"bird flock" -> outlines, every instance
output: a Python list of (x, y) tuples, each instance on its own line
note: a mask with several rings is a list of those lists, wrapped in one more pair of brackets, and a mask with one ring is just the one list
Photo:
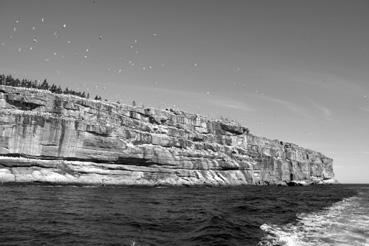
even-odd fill
[[(34, 52), (40, 57), (42, 62), (49, 63), (59, 59), (69, 58), (75, 61), (84, 61), (85, 63), (90, 61), (96, 63), (100, 58), (97, 54), (101, 53), (98, 47), (93, 47), (90, 45), (86, 45), (85, 48), (78, 47), (78, 42), (81, 37), (76, 36), (72, 36), (68, 33), (74, 26), (66, 23), (59, 24), (51, 33), (49, 27), (56, 24), (50, 20), (50, 24), (45, 17), (40, 17), (39, 21), (31, 24), (19, 17), (12, 24), (9, 35), (0, 37), (0, 48), (8, 46), (10, 51), (15, 44), (18, 55), (28, 52)], [(106, 68), (102, 67), (102, 71), (108, 72), (112, 74), (121, 74), (127, 71), (148, 71), (153, 70), (155, 66), (152, 64), (142, 64), (137, 56), (141, 53), (142, 49), (138, 49), (143, 45), (137, 39), (133, 39), (130, 43), (128, 53), (119, 58), (119, 62), (115, 61), (108, 62), (112, 64)], [(104, 37), (102, 33), (97, 31), (96, 38), (99, 47), (104, 47)], [(70, 50), (61, 50), (57, 48), (60, 43), (67, 44), (63, 47)], [(152, 33), (151, 38), (159, 38), (159, 33)], [(22, 37), (21, 42), (13, 42), (17, 36)], [(59, 75), (62, 73), (60, 68), (56, 68), (56, 74)], [(105, 86), (96, 85), (95, 87), (105, 90)], [(23, 38), (27, 35), (31, 34), (31, 38)], [(72, 37), (76, 39), (75, 46)], [(164, 64), (156, 66), (163, 68)], [(128, 59), (123, 57), (128, 55)], [(50, 32), (48, 37), (47, 32)]]
[[(114, 69), (110, 67), (106, 68), (106, 71), (114, 73), (120, 74), (127, 70), (135, 68), (142, 71), (149, 71), (156, 67), (152, 64), (139, 64), (137, 57), (141, 52), (142, 50), (139, 49), (139, 42), (137, 39), (133, 39), (133, 41), (129, 44), (129, 48), (134, 51), (133, 54), (137, 56), (131, 56), (126, 65), (116, 64)], [(47, 21), (45, 17), (41, 17), (40, 20), (41, 23), (34, 23), (31, 28), (32, 32), (32, 40), (31, 44), (25, 45), (17, 48), (17, 53), (22, 53), (27, 50), (36, 52), (35, 48), (42, 45), (42, 38), (36, 33), (44, 27), (41, 25), (47, 25)], [(54, 39), (60, 39), (63, 35), (66, 32), (72, 27), (65, 23), (61, 23), (53, 32), (52, 35)], [(20, 30), (18, 27), (22, 24), (21, 22), (21, 18), (17, 18), (14, 23), (12, 30), (12, 32), (8, 37), (9, 44), (11, 41)], [(66, 58), (61, 52), (51, 51), (51, 54), (48, 56), (43, 58), (43, 62), (51, 62), (53, 57)], [(89, 58), (90, 50), (90, 46), (82, 51), (78, 51), (73, 54), (77, 55), (81, 55), (82, 60), (85, 60)], [(104, 37), (102, 33), (98, 32), (96, 35), (97, 40), (104, 42)], [(192, 65), (194, 71), (199, 70), (199, 64), (195, 62)], [(160, 37), (159, 33), (154, 32), (150, 35), (154, 38)], [(4, 40), (0, 40), (0, 46), (5, 47), (7, 42)], [(68, 39), (65, 42), (70, 48), (72, 44), (72, 40)], [(164, 68), (166, 63), (162, 63), (157, 66), (157, 68)], [(97, 1), (92, 1), (94, 5)], [(119, 60), (124, 60), (121, 56)]]
[[(134, 55), (128, 54), (131, 56), (126, 65), (121, 63), (114, 65), (116, 66), (106, 68), (106, 71), (114, 73), (120, 74), (127, 70), (136, 68), (137, 70), (146, 71), (152, 70), (155, 66), (152, 64), (142, 64), (138, 62), (137, 55), (141, 53), (139, 46), (139, 42), (136, 38), (128, 46), (132, 50)], [(75, 52), (73, 54), (78, 56), (79, 54), (81, 60), (86, 60), (89, 58), (92, 51), (90, 45), (87, 45), (88, 47), (79, 50), (72, 46), (73, 42), (72, 39), (68, 38), (69, 35), (65, 34), (73, 27), (65, 23), (61, 23), (52, 33), (52, 38), (59, 41), (63, 36), (63, 42), (65, 42), (69, 48), (74, 48)], [(47, 30), (47, 28), (43, 28), (47, 25), (47, 21), (45, 17), (40, 17), (40, 23), (34, 23), (31, 27), (32, 34), (31, 41), (26, 44), (16, 48), (17, 53), (23, 53), (27, 50), (37, 52), (35, 49), (41, 46), (47, 42), (43, 42), (45, 38), (38, 34), (42, 29)], [(13, 24), (11, 32), (7, 37), (8, 40), (0, 40), (0, 46), (3, 47), (8, 46), (7, 43), (11, 43), (15, 36), (23, 29), (19, 28), (22, 25), (21, 18), (17, 18)], [(51, 62), (54, 57), (65, 58), (64, 52), (58, 51), (50, 51), (49, 55), (43, 58), (43, 62)], [(104, 42), (104, 37), (102, 33), (98, 32), (96, 34), (96, 39), (100, 42)], [(48, 49), (53, 48), (49, 40), (47, 41), (48, 47), (41, 47)], [(153, 33), (150, 35), (154, 38), (159, 37), (159, 33)], [(124, 61), (123, 56), (118, 59)], [(164, 67), (164, 65), (162, 64), (156, 67)]]
[[(112, 57), (107, 58), (113, 60), (103, 64), (99, 61), (102, 57), (96, 54), (102, 54), (101, 49), (107, 47), (109, 38), (104, 36), (102, 31), (96, 30), (95, 37), (95, 41), (91, 39), (90, 44), (81, 47), (81, 36), (71, 35), (71, 31), (76, 27), (67, 21), (63, 23), (55, 24), (55, 20), (45, 17), (41, 17), (33, 23), (29, 23), (27, 19), (23, 19), (23, 17), (17, 17), (10, 26), (8, 35), (2, 35), (0, 38), (0, 48), (7, 47), (9, 52), (14, 48), (16, 49), (15, 53), (20, 59), (24, 59), (26, 54), (33, 54), (37, 55), (32, 59), (41, 59), (38, 61), (53, 65), (57, 76), (61, 76), (63, 68), (58, 64), (57, 60), (68, 59), (74, 63), (80, 61), (82, 66), (88, 64), (89, 62), (102, 64), (102, 73), (107, 73), (113, 75), (119, 75), (129, 71), (144, 72), (146, 73), (155, 69), (159, 70), (167, 67), (166, 63), (150, 64), (145, 63), (142, 58), (145, 54), (144, 44), (147, 41), (155, 41), (162, 37), (156, 32), (146, 35), (147, 39), (143, 43), (136, 38), (132, 38), (127, 48), (120, 49), (126, 53), (119, 56), (118, 61)], [(92, 89), (102, 92), (108, 88), (97, 81), (96, 84), (84, 83), (76, 86), (78, 91), (81, 88), (92, 94)], [(152, 86), (156, 87), (160, 84), (157, 79), (153, 79)], [(198, 70), (199, 64), (194, 62), (192, 65), (194, 71)], [(210, 91), (205, 91), (204, 95), (210, 95)], [(104, 68), (105, 64), (110, 64)]]
[[(85, 47), (78, 47), (78, 40), (74, 41), (72, 37), (68, 32), (73, 29), (73, 25), (67, 22), (58, 24), (51, 32), (49, 27), (56, 24), (52, 21), (44, 17), (40, 17), (38, 22), (30, 24), (20, 18), (16, 19), (12, 26), (11, 32), (8, 36), (8, 40), (0, 40), (0, 48), (7, 46), (7, 42), (11, 43), (18, 33), (24, 31), (24, 27), (29, 26), (32, 35), (29, 40), (27, 45), (21, 45), (21, 47), (17, 47), (17, 53), (20, 54), (24, 53), (28, 50), (30, 52), (38, 52), (37, 48), (41, 47), (45, 50), (49, 50), (49, 55), (45, 55), (42, 59), (43, 62), (50, 63), (59, 58), (59, 59), (70, 58), (86, 62), (96, 62), (99, 58), (96, 51), (98, 45), (92, 45), (86, 44)], [(143, 42), (141, 42), (137, 39), (133, 39), (129, 43), (127, 53), (119, 57), (119, 61), (111, 61), (107, 67), (102, 67), (102, 72), (119, 75), (131, 70), (134, 71), (148, 72), (154, 69), (163, 69), (167, 67), (166, 63), (150, 64), (144, 64), (139, 57), (142, 57), (143, 47)], [(96, 29), (95, 39), (99, 44), (103, 44), (98, 47), (105, 47), (109, 44), (104, 44), (105, 38), (102, 32)], [(65, 52), (65, 50), (57, 50), (53, 45), (52, 40), (56, 40), (65, 44), (64, 48), (73, 50), (75, 52)], [(201, 67), (198, 61), (189, 65), (191, 71), (199, 71)], [(160, 33), (154, 32), (150, 34), (152, 39), (162, 38), (161, 37)], [(62, 69), (56, 67), (56, 75), (62, 75)], [(97, 84), (94, 88), (105, 90), (107, 86), (102, 86)], [(208, 90), (207, 90), (202, 93), (207, 96), (214, 94)], [(45, 34), (45, 31), (50, 32), (47, 42), (44, 40), (48, 37), (39, 33)], [(160, 83), (155, 79), (153, 85), (156, 86)], [(237, 67), (235, 72), (240, 72), (241, 68)], [(45, 43), (47, 47), (42, 47)], [(85, 89), (89, 92), (89, 87)], [(74, 36), (77, 39), (81, 37)]]

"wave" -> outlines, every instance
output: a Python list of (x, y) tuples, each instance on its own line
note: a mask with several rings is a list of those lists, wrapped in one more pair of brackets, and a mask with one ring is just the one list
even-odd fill
[(318, 212), (298, 214), (298, 218), (297, 222), (280, 226), (271, 224), (264, 224), (260, 227), (266, 234), (259, 243), (259, 246), (273, 246), (277, 245), (294, 246), (313, 246), (317, 245), (322, 246), (340, 245), (363, 246), (369, 246), (369, 193), (359, 193), (358, 196), (347, 198), (339, 202), (335, 203), (330, 207)]

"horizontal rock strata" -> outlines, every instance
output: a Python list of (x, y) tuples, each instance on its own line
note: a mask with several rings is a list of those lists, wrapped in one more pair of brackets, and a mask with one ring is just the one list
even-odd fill
[(170, 185), (231, 185), (254, 184), (318, 183), (331, 182), (334, 176), (331, 159), (317, 152), (302, 148), (294, 144), (269, 139), (252, 135), (247, 128), (233, 122), (218, 120), (211, 120), (205, 117), (180, 111), (138, 107), (85, 99), (69, 95), (60, 95), (41, 90), (0, 86), (0, 182), (40, 182), (86, 184)]

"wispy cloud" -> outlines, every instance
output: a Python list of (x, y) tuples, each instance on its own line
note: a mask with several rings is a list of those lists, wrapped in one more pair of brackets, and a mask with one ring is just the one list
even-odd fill
[(270, 96), (263, 94), (265, 95), (261, 95), (261, 98), (270, 102), (276, 103), (281, 105), (291, 112), (295, 114), (296, 115), (301, 116), (308, 119), (313, 119), (312, 115), (308, 113), (306, 109), (296, 103), (282, 99), (277, 98)]
[(245, 103), (229, 99), (218, 99), (214, 98), (207, 101), (210, 103), (217, 106), (224, 107), (237, 110), (244, 111), (253, 112), (251, 111), (256, 111), (256, 109), (245, 104)]
[(211, 94), (207, 94), (206, 92), (196, 92), (192, 91), (180, 90), (166, 88), (154, 87), (156, 88), (141, 86), (129, 86), (131, 90), (134, 89), (145, 91), (145, 93), (153, 93), (159, 95), (161, 95), (166, 98), (170, 96), (171, 99), (176, 98), (178, 105), (176, 106), (181, 106), (181, 101), (183, 105), (183, 100), (196, 102), (197, 104), (210, 106), (210, 108), (221, 107), (241, 111), (252, 112), (257, 110), (244, 102), (228, 98), (216, 96)]
[(369, 112), (369, 107), (360, 107), (361, 110), (367, 112)]
[(319, 111), (324, 117), (326, 119), (331, 119), (332, 114), (332, 110), (328, 108), (325, 106), (319, 104), (312, 100), (309, 100), (309, 102), (313, 105), (315, 109)]
[(347, 152), (343, 151), (343, 152), (341, 151), (340, 153), (348, 154), (363, 155), (369, 155), (369, 151), (345, 151)]
[(298, 82), (296, 83), (301, 83), (328, 89), (332, 91), (332, 88), (336, 88), (343, 92), (349, 92), (360, 93), (365, 89), (359, 84), (363, 82), (358, 81), (348, 80), (342, 77), (335, 74), (323, 73), (308, 73), (304, 72), (306, 73), (299, 74), (294, 77), (293, 76), (293, 81)]

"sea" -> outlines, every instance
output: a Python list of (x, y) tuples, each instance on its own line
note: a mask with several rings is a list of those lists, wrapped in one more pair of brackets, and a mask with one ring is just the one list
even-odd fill
[(124, 186), (61, 186), (22, 184), (2, 184), (0, 188), (0, 245), (120, 245), (135, 246), (158, 245), (259, 245), (307, 245), (341, 245), (360, 246), (369, 245), (369, 185), (321, 185), (303, 187), (251, 186), (229, 187), (146, 187)]

